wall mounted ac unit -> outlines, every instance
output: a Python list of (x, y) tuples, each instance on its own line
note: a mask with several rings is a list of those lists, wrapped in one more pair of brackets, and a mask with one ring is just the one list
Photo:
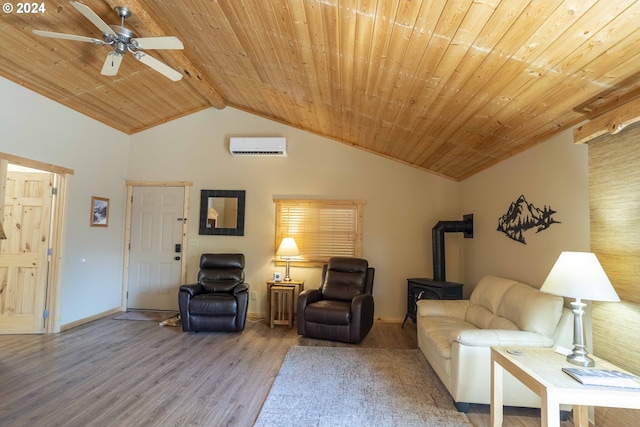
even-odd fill
[(230, 151), (233, 156), (287, 156), (287, 140), (283, 137), (231, 137), (229, 141), (229, 147)]

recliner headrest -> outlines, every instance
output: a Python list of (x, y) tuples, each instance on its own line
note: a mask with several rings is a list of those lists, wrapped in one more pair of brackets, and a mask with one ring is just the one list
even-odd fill
[(201, 255), (200, 264), (200, 269), (244, 269), (245, 265), (245, 261), (244, 254), (232, 253), (222, 253), (220, 254), (206, 253)]
[(368, 261), (364, 259), (348, 257), (334, 257), (329, 259), (328, 266), (329, 270), (344, 272), (349, 273), (366, 273), (368, 266)]

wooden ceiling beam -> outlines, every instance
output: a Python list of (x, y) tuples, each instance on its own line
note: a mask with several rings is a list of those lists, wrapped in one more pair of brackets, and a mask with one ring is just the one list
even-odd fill
[(635, 98), (624, 104), (612, 109), (608, 112), (600, 115), (588, 122), (574, 129), (574, 142), (577, 144), (585, 143), (597, 137), (607, 133), (614, 134), (618, 133), (625, 127), (633, 123), (640, 121), (640, 98)]
[[(188, 83), (215, 108), (222, 109), (227, 106), (226, 102), (216, 89), (214, 84), (206, 80), (202, 72), (187, 57), (181, 50), (164, 50), (157, 53), (171, 65), (179, 69)], [(127, 6), (132, 12), (132, 21), (138, 22), (141, 27), (145, 29), (146, 37), (168, 35), (166, 29), (159, 25), (157, 21), (149, 14), (148, 7), (138, 0), (127, 0)], [(122, 0), (104, 0), (112, 9), (122, 4)]]
[[(639, 97), (640, 97), (640, 87), (626, 91), (624, 95), (617, 97), (603, 105), (596, 105), (600, 97), (593, 101), (588, 102), (575, 108), (574, 111), (583, 113), (586, 119), (592, 120), (597, 117), (623, 105)], [(634, 81), (638, 81), (637, 77)], [(603, 99), (606, 95), (602, 95)]]

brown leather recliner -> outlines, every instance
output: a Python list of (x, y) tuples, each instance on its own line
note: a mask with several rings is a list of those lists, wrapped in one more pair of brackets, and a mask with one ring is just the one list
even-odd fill
[(245, 325), (248, 303), (248, 295), (249, 285), (244, 282), (245, 277), (244, 273), (245, 259), (243, 254), (202, 254), (200, 261), (200, 270), (198, 274), (198, 283), (180, 286), (179, 295), (179, 306), (183, 331), (234, 332), (242, 331)]
[(372, 292), (375, 269), (368, 266), (367, 260), (358, 258), (340, 257), (334, 257), (323, 267), (321, 287), (317, 289), (307, 289), (300, 293), (297, 302), (297, 329), (299, 334), (308, 337), (351, 343), (357, 343), (363, 340), (373, 325), (374, 313), (374, 301)]

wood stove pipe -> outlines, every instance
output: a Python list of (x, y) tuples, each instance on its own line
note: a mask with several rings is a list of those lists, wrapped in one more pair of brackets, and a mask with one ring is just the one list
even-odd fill
[(465, 238), (473, 238), (473, 214), (463, 215), (463, 221), (439, 221), (432, 229), (432, 241), (433, 263), (433, 269), (434, 281), (446, 281), (445, 260), (445, 248), (444, 233), (449, 232), (463, 232)]

